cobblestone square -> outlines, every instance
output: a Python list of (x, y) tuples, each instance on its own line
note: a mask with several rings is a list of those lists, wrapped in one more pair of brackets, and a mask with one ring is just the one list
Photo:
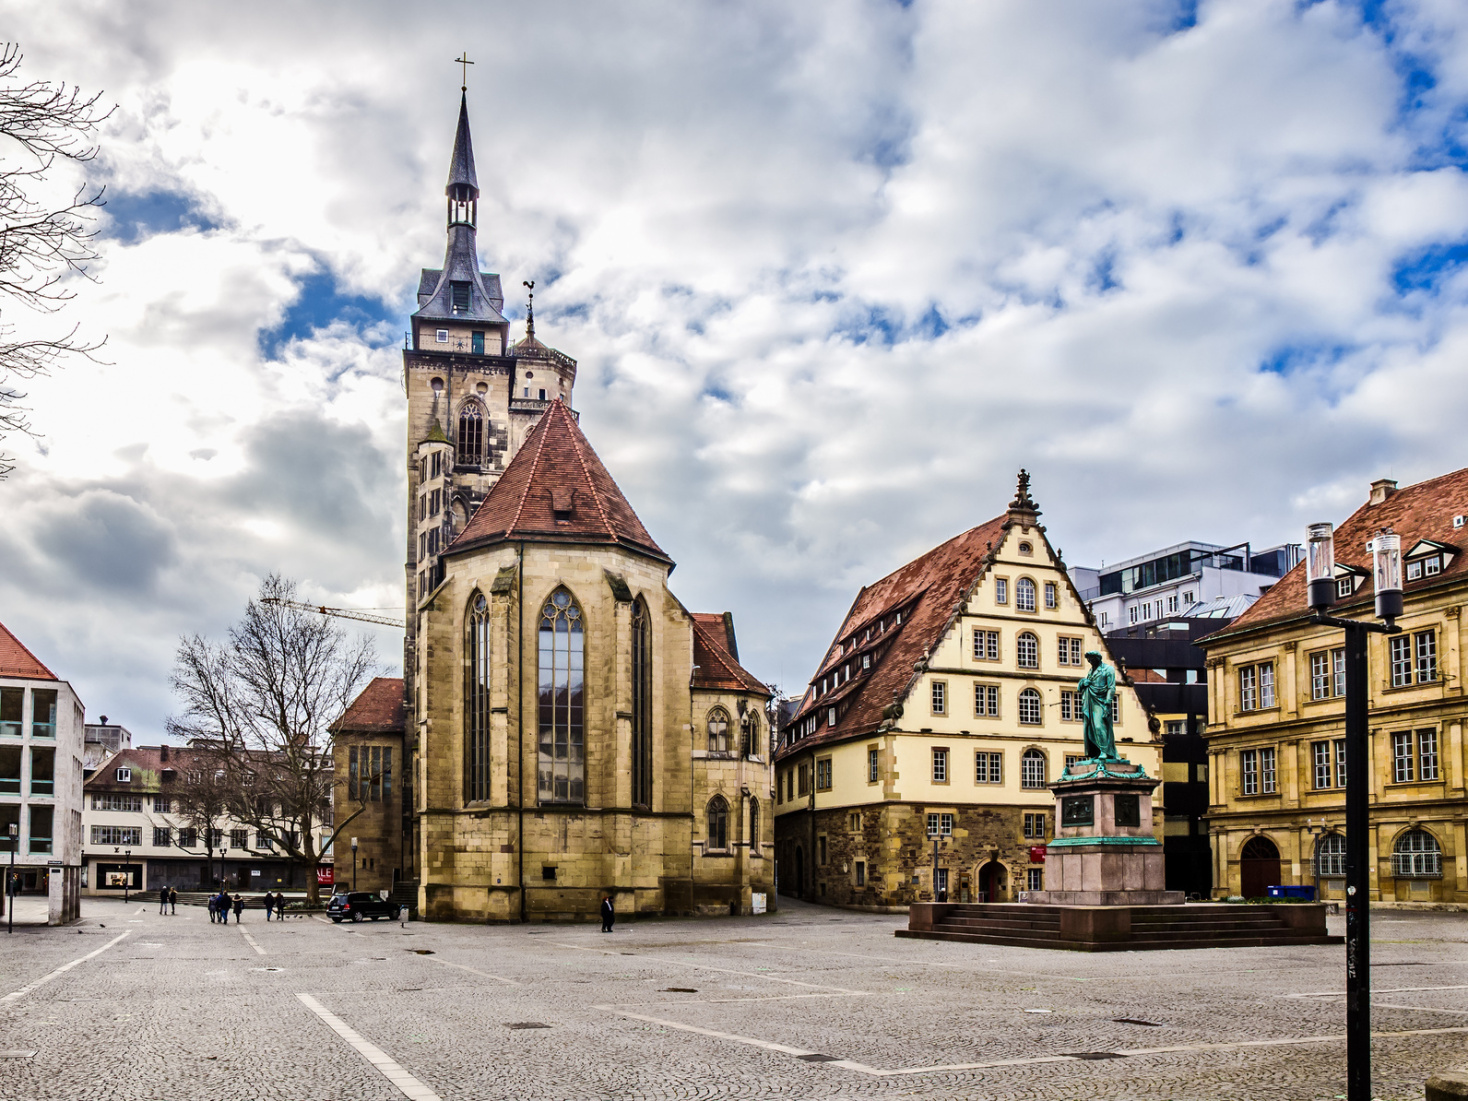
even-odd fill
[[(419, 1099), (562, 1099), (728, 1097), (842, 1098), (880, 1095), (923, 1098), (1332, 1099), (1344, 1094), (1343, 949), (1339, 946), (1085, 954), (896, 939), (899, 917), (843, 912), (789, 902), (763, 918), (646, 921), (604, 935), (590, 925), (499, 927), (387, 922), (333, 925), (316, 916), (266, 923), (260, 910), (247, 911), (243, 926), (213, 926), (199, 907), (160, 917), (156, 903), (88, 899), (79, 927), (21, 927), (0, 939), (0, 1096), (9, 1099)], [(1380, 911), (1373, 914), (1377, 1096), (1418, 1099), (1431, 1072), (1468, 1063), (1468, 914)]]

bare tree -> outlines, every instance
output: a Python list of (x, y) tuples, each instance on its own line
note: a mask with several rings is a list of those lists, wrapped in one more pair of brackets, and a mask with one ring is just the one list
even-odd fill
[[(96, 156), (97, 147), (90, 138), (111, 112), (99, 108), (100, 92), (89, 97), (63, 83), (17, 80), (23, 57), (16, 43), (0, 46), (0, 136), (7, 140), (0, 143), (0, 296), (40, 313), (55, 313), (74, 296), (64, 280), (72, 273), (86, 274), (86, 264), (97, 257), (91, 215), (103, 202), (103, 190), (83, 186), (67, 198), (44, 202), (36, 198), (59, 161), (88, 162)], [(46, 374), (59, 358), (72, 352), (90, 357), (102, 344), (78, 340), (78, 327), (50, 336), (18, 336), (16, 326), (0, 311), (0, 439), (14, 432), (30, 432), (31, 426), (18, 402), (25, 396), (15, 388), (18, 381)], [(13, 468), (0, 454), (0, 478)]]
[[(333, 725), (378, 668), (373, 644), (366, 636), (353, 640), (329, 620), (289, 606), (296, 597), (295, 584), (272, 574), (263, 581), (258, 598), (248, 603), (244, 617), (220, 644), (195, 636), (181, 642), (171, 683), (183, 702), (182, 714), (167, 721), (170, 734), (188, 739), (191, 746), (226, 775), (228, 817), (253, 828), (257, 838), (266, 837), (292, 865), (305, 866), (308, 897), (313, 904), (320, 898), (314, 868), (338, 835), (361, 811), (361, 805), (344, 815), (333, 813)], [(317, 845), (317, 829), (331, 827), (324, 844)]]
[[(230, 807), (230, 789), (226, 773), (209, 754), (184, 751), (176, 763), (182, 765), (183, 783), (170, 785), (168, 789), (173, 811), (195, 831), (197, 845), (188, 847), (180, 837), (179, 846), (187, 851), (202, 847), (206, 856), (206, 868), (212, 868), (218, 846), (215, 841), (216, 835), (222, 837)], [(223, 877), (222, 861), (220, 881)]]

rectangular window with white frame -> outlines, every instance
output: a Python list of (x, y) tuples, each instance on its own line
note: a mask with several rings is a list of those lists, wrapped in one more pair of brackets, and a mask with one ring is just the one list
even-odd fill
[(1326, 789), (1333, 786), (1332, 746), (1330, 741), (1316, 741), (1311, 745), (1313, 784), (1314, 789)]
[(868, 767), (868, 783), (877, 783), (879, 780), (879, 750), (877, 746), (868, 747), (867, 759)]
[(829, 791), (832, 787), (832, 760), (829, 756), (816, 760), (816, 791)]
[(931, 755), (931, 776), (934, 783), (945, 784), (949, 782), (948, 775), (949, 752), (947, 748), (933, 748)]
[(1336, 761), (1336, 786), (1342, 788), (1346, 787), (1346, 744), (1345, 739), (1338, 739), (1334, 741)]
[(1436, 729), (1423, 729), (1417, 730), (1419, 778), (1422, 782), (1439, 780), (1439, 763), (1437, 733)]
[(1412, 731), (1392, 733), (1393, 777), (1395, 783), (1407, 783), (1415, 781), (1415, 774)]
[(1058, 607), (1058, 589), (1056, 583), (1052, 582), (1045, 582), (1044, 587), (1044, 608), (1053, 610)]
[(998, 661), (1000, 657), (999, 632), (995, 631), (975, 629), (973, 633), (973, 656), (975, 660), (988, 661)]
[(931, 685), (931, 714), (936, 715), (946, 715), (946, 692), (947, 686), (946, 681), (934, 680)]
[(1080, 666), (1082, 662), (1082, 640), (1076, 637), (1060, 636), (1058, 640), (1057, 655), (1059, 664), (1069, 666)]
[(1275, 670), (1273, 662), (1262, 662), (1240, 667), (1238, 671), (1239, 695), (1239, 710), (1245, 712), (1272, 708), (1276, 705), (1275, 688)]
[(1023, 836), (1027, 839), (1036, 839), (1043, 840), (1046, 836), (1046, 816), (1043, 812), (1035, 813), (1026, 812), (1023, 819)]
[(952, 835), (954, 816), (950, 813), (930, 813), (926, 815), (927, 823), (927, 834), (928, 838), (939, 837), (948, 837)]
[(1257, 795), (1259, 791), (1259, 763), (1257, 750), (1243, 750), (1240, 754), (1240, 790), (1242, 795), (1247, 796)]
[(1060, 720), (1065, 721), (1081, 721), (1080, 711), (1077, 693), (1063, 688), (1060, 692)]
[(1179, 609), (1179, 598), (1175, 595), (1170, 595), (1167, 599), (1167, 609), (1169, 614), (1176, 614)]
[(975, 684), (975, 717), (996, 718), (1000, 717), (1000, 701), (998, 684)]
[(995, 586), (994, 590), (995, 598), (995, 603), (999, 605), (1007, 605), (1009, 601), (1008, 592), (1008, 579), (1000, 577), (995, 579)]
[(1416, 658), (1416, 674), (1418, 683), (1431, 683), (1437, 680), (1437, 665), (1435, 631), (1425, 631), (1414, 634), (1414, 647)]
[(1260, 785), (1261, 793), (1268, 794), (1278, 793), (1276, 767), (1277, 753), (1276, 749), (1272, 747), (1266, 747), (1259, 750)]
[(1390, 674), (1392, 687), (1403, 687), (1413, 684), (1413, 666), (1410, 636), (1403, 634), (1389, 638)]
[(1038, 891), (1043, 890), (1043, 877), (1044, 871), (1043, 867), (1031, 867), (1026, 869), (1027, 879), (1027, 889), (1030, 891)]
[(1002, 784), (1002, 752), (992, 751), (975, 751), (975, 782), (979, 784)]

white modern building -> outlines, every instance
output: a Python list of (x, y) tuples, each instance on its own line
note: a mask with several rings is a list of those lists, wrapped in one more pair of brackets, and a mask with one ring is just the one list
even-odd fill
[[(207, 831), (183, 813), (181, 794), (208, 764), (187, 747), (161, 745), (133, 747), (129, 744), (107, 758), (85, 782), (83, 859), (86, 866), (86, 891), (89, 895), (120, 896), (127, 892), (154, 892), (165, 885), (180, 891), (228, 890), (244, 892), (304, 890), (308, 874), (317, 876), (318, 885), (330, 890), (334, 855), (327, 847), (316, 870), (291, 864), (271, 838), (227, 817)], [(319, 851), (331, 840), (330, 822), (320, 824), (316, 844)]]
[(85, 724), (85, 737), (83, 761), (84, 777), (88, 779), (107, 758), (121, 750), (132, 748), (132, 733), (119, 724), (110, 724), (106, 715), (102, 715), (98, 724)]
[(49, 924), (64, 924), (79, 917), (81, 865), (84, 708), (69, 684), (55, 675), (0, 623), (0, 853), (4, 858), (12, 893), (49, 895)]
[(1251, 604), (1302, 558), (1302, 548), (1296, 544), (1285, 544), (1254, 551), (1248, 542), (1228, 546), (1189, 541), (1097, 568), (1073, 567), (1068, 571), (1081, 597), (1096, 617), (1097, 626), (1104, 632), (1157, 620), (1218, 615), (1219, 602), (1242, 597), (1234, 606)]

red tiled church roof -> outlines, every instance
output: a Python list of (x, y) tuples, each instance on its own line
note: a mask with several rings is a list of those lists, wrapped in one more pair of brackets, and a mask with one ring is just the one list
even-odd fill
[[(840, 669), (847, 660), (855, 665), (852, 678), (817, 698), (810, 690), (791, 723), (815, 712), (821, 716), (816, 732), (791, 747), (803, 751), (815, 745), (871, 733), (883, 719), (883, 710), (907, 692), (917, 661), (938, 644), (957, 605), (987, 569), (989, 557), (1002, 540), (1009, 512), (952, 538), (859, 592), (812, 681), (816, 683), (827, 670)], [(867, 625), (884, 620), (887, 628), (866, 643), (861, 636)], [(838, 705), (839, 719), (833, 727), (826, 724), (826, 708)], [(859, 666), (862, 653), (872, 654), (872, 670), (861, 674)], [(893, 626), (892, 618), (901, 610), (903, 623)], [(842, 646), (855, 637), (856, 648), (844, 650)]]
[(381, 733), (402, 732), (405, 728), (404, 678), (375, 677), (361, 692), (332, 727), (334, 731), (348, 733)]
[(672, 562), (653, 540), (594, 451), (564, 403), (559, 398), (548, 407), (506, 469), (475, 512), (473, 517), (445, 553), (454, 553), (482, 545), (517, 539), (622, 545), (666, 562)]
[[(1364, 545), (1383, 529), (1390, 528), (1399, 536), (1404, 557), (1423, 539), (1456, 548), (1451, 562), (1437, 576), (1411, 581), (1404, 580), (1404, 592), (1409, 599), (1414, 591), (1460, 580), (1468, 574), (1468, 526), (1453, 528), (1453, 516), (1468, 516), (1468, 469), (1463, 469), (1392, 492), (1378, 504), (1365, 503), (1333, 532), (1336, 563), (1365, 571), (1367, 577), (1352, 596), (1332, 605), (1331, 613), (1350, 616), (1364, 612), (1369, 616), (1374, 599), (1371, 556)], [(1270, 588), (1247, 611), (1207, 640), (1217, 640), (1271, 623), (1309, 615), (1306, 593), (1305, 562), (1301, 562)]]
[(692, 679), (694, 687), (739, 692), (755, 692), (767, 697), (771, 695), (769, 688), (741, 666), (736, 657), (737, 647), (733, 640), (732, 616), (718, 613), (689, 613), (693, 623), (694, 653), (694, 664), (698, 667)]
[(59, 679), (34, 656), (4, 625), (0, 623), (0, 676), (50, 680)]

